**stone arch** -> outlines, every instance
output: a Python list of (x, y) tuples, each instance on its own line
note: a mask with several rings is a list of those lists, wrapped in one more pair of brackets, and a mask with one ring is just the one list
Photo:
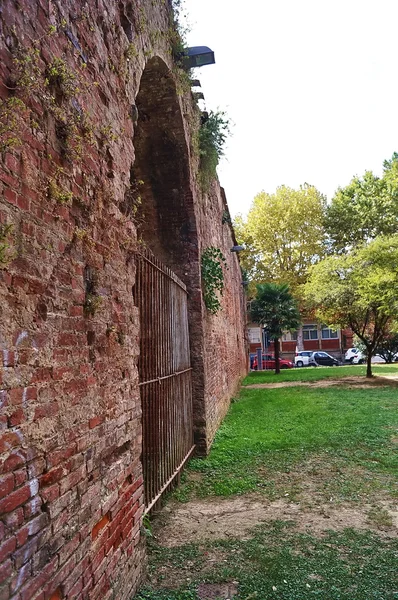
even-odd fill
[(182, 113), (174, 79), (169, 69), (162, 59), (155, 57), (149, 60), (143, 73), (134, 111), (136, 120), (134, 140), (135, 160), (131, 172), (131, 198), (140, 236), (162, 262), (174, 270), (181, 279), (186, 280), (185, 262), (181, 260), (181, 253), (189, 251), (190, 246), (197, 247), (196, 230), (190, 181), (189, 147), (187, 142)]
[(135, 160), (131, 168), (130, 180), (131, 186), (125, 200), (125, 211), (134, 213), (139, 236), (150, 250), (186, 284), (189, 293), (188, 302), (192, 376), (195, 443), (200, 453), (205, 446), (206, 424), (204, 397), (203, 327), (199, 247), (194, 196), (192, 186), (189, 146), (180, 98), (177, 92), (175, 80), (169, 68), (159, 56), (149, 60), (142, 75), (139, 90), (132, 111), (134, 123), (134, 144)]

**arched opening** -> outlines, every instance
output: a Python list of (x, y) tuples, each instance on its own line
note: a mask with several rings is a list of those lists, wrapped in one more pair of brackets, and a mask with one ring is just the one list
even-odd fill
[(147, 247), (180, 277), (184, 280), (186, 271), (182, 253), (186, 254), (191, 244), (196, 245), (196, 233), (189, 176), (189, 156), (181, 110), (174, 80), (166, 64), (160, 58), (156, 57), (149, 61), (142, 76), (139, 92), (136, 99), (137, 119), (134, 138), (134, 145), (136, 158), (131, 170), (130, 204), (133, 203), (140, 236)]
[(146, 505), (149, 509), (160, 495), (169, 485), (193, 450), (193, 432), (198, 413), (203, 422), (203, 411), (200, 407), (203, 394), (203, 367), (200, 363), (202, 354), (199, 349), (202, 338), (200, 271), (196, 225), (190, 181), (189, 152), (179, 98), (173, 77), (165, 63), (156, 56), (148, 62), (141, 79), (140, 89), (132, 112), (135, 123), (134, 147), (135, 161), (131, 168), (130, 187), (125, 198), (124, 207), (125, 213), (134, 215), (141, 244), (137, 260), (137, 279), (134, 295), (140, 314), (141, 327), (139, 369), (143, 419), (143, 459)]

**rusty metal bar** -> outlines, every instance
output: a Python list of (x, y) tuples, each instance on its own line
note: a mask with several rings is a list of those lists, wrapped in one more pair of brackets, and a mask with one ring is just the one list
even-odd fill
[(148, 381), (146, 381), (139, 383), (139, 386), (141, 386), (157, 382), (171, 378), (193, 370), (191, 366), (190, 368), (180, 371), (161, 377)]
[(179, 472), (193, 451), (193, 427), (192, 390), (188, 325), (187, 292), (185, 286), (171, 270), (165, 266), (145, 248), (138, 254), (135, 297), (140, 313), (140, 322), (141, 328), (139, 370), (142, 405), (143, 450), (142, 459), (144, 474), (145, 502), (147, 512), (155, 504)]
[(195, 446), (192, 446), (190, 450), (176, 470), (173, 474), (163, 486), (155, 497), (150, 504), (145, 507), (144, 515), (147, 514), (160, 498), (164, 492), (169, 486), (173, 480), (179, 473), (184, 466), (187, 461), (192, 455), (195, 449)]

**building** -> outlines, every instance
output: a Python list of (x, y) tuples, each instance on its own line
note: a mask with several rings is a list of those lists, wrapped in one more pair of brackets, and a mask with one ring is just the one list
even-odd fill
[[(303, 350), (314, 351), (321, 350), (330, 354), (340, 360), (344, 360), (344, 355), (347, 349), (353, 347), (353, 335), (351, 330), (347, 329), (341, 330), (342, 329), (334, 330), (327, 326), (319, 323), (314, 320), (305, 320), (302, 326), (302, 341), (300, 349), (299, 332), (286, 332), (280, 341), (281, 345), (281, 357), (290, 359), (294, 359), (295, 354), (297, 350)], [(263, 328), (251, 322), (248, 326), (248, 334), (250, 354), (255, 353), (258, 348), (268, 349), (273, 352), (273, 342), (270, 343)]]

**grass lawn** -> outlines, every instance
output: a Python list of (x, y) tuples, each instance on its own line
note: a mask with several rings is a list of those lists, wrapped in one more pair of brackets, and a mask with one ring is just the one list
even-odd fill
[[(281, 371), (280, 375), (275, 375), (274, 371), (253, 371), (243, 380), (243, 386), (247, 385), (265, 383), (274, 383), (282, 381), (286, 381), (290, 382), (295, 381), (301, 382), (312, 381), (316, 381), (329, 378), (333, 379), (338, 378), (358, 376), (365, 376), (366, 372), (366, 365), (348, 365), (337, 367), (305, 367), (301, 368), (285, 369)], [(375, 376), (391, 375), (398, 375), (398, 362), (391, 364), (378, 364), (372, 365), (372, 371)]]
[[(175, 511), (193, 506), (192, 518), (197, 518), (198, 506), (205, 511), (218, 504), (224, 507), (240, 498), (248, 503), (256, 502), (281, 511), (295, 509), (295, 518), (267, 518), (265, 522), (249, 522), (250, 532), (241, 536), (238, 525), (218, 539), (196, 540), (194, 535), (174, 548), (150, 538), (150, 584), (137, 596), (141, 600), (199, 600), (198, 584), (202, 582), (237, 582), (236, 600), (272, 599), (303, 600), (318, 598), (325, 600), (398, 600), (398, 536), (392, 518), (398, 502), (398, 388), (392, 385), (362, 387), (351, 385), (317, 387), (311, 381), (364, 374), (364, 366), (337, 368), (297, 369), (284, 372), (277, 379), (272, 373), (251, 373), (245, 384), (281, 381), (309, 381), (309, 385), (259, 389), (243, 388), (220, 428), (208, 459), (193, 459), (171, 501)], [(336, 520), (330, 519), (330, 530), (317, 531), (312, 525), (324, 511), (337, 516), (345, 510), (354, 510), (365, 516), (360, 527), (349, 521), (335, 528)], [(398, 373), (397, 365), (374, 366), (375, 374)], [(199, 520), (199, 528), (206, 528), (205, 518)], [(300, 521), (309, 522), (305, 529)]]

